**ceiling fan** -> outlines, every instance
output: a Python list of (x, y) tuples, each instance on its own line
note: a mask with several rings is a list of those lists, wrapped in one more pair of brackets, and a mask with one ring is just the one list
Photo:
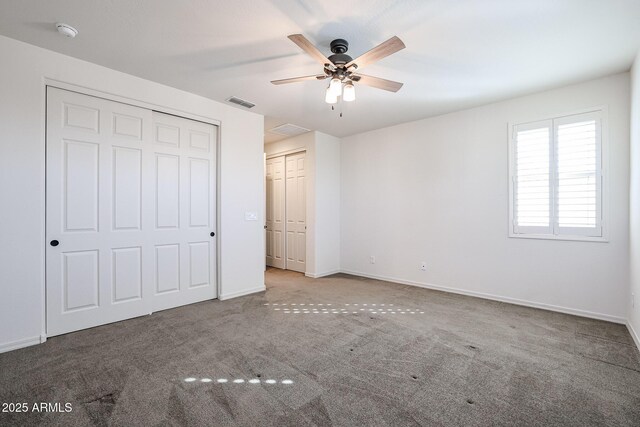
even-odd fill
[(325, 101), (330, 104), (336, 103), (340, 95), (347, 102), (355, 100), (355, 93), (354, 82), (393, 92), (397, 92), (403, 85), (402, 83), (362, 74), (356, 71), (382, 59), (405, 48), (404, 44), (396, 35), (353, 60), (347, 53), (348, 49), (348, 42), (343, 39), (333, 40), (330, 44), (332, 55), (327, 58), (305, 37), (301, 34), (294, 34), (287, 37), (312, 57), (323, 65), (323, 74), (312, 75), (271, 81), (274, 85), (286, 84), (310, 80), (320, 80), (331, 79), (326, 92)]

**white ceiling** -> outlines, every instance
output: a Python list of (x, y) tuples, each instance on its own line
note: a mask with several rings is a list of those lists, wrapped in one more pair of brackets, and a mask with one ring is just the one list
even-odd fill
[[(0, 34), (221, 101), (233, 95), (257, 104), (251, 111), (266, 115), (265, 129), (287, 122), (340, 137), (626, 70), (640, 47), (640, 0), (330, 0), (236, 0), (232, 1), (194, 0), (23, 0), (0, 2)], [(396, 94), (357, 85), (357, 101), (344, 105), (342, 118), (323, 101), (326, 82), (311, 81), (282, 86), (270, 85), (270, 80), (320, 73), (322, 67), (285, 37), (294, 33), (304, 34), (329, 56), (329, 42), (335, 38), (347, 38), (353, 58), (396, 34), (405, 42), (407, 48), (361, 71), (368, 74), (406, 83)], [(80, 33), (75, 39), (67, 39), (55, 33), (55, 22), (64, 22), (76, 27)], [(265, 133), (267, 142), (283, 138)]]

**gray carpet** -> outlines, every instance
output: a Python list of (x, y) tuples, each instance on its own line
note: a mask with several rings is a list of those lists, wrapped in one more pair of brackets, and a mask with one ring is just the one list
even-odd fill
[(0, 425), (201, 426), (240, 425), (304, 426), (531, 425), (640, 425), (640, 360), (625, 326), (556, 313), (344, 275), (312, 280), (292, 272), (269, 270), (267, 277), (268, 292), (222, 302), (206, 302), (49, 339), (45, 344), (0, 355), (0, 402), (48, 402), (71, 403), (72, 413), (0, 414)]

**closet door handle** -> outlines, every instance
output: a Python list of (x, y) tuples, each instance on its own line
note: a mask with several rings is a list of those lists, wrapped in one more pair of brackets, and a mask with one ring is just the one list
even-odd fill
[(215, 232), (210, 232), (210, 236), (213, 237), (215, 236)]
[(51, 246), (55, 247), (59, 245), (59, 241), (54, 239), (55, 240), (51, 240), (50, 243)]

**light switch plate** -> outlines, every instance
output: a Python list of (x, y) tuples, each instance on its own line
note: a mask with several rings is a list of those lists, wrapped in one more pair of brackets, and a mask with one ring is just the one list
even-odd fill
[(255, 212), (245, 212), (245, 220), (248, 221), (257, 221), (257, 213)]

